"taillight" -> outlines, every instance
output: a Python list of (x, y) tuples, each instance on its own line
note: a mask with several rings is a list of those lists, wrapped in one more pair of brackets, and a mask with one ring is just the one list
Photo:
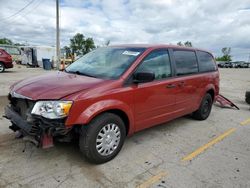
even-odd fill
[(11, 56), (7, 56), (7, 59), (11, 61), (12, 61), (12, 57)]

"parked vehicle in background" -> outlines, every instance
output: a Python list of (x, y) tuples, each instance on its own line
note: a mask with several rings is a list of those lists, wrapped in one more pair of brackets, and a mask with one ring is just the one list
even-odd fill
[(242, 61), (240, 62), (239, 63), (239, 67), (242, 68), (249, 68), (249, 63), (247, 62)]
[(10, 54), (8, 54), (5, 50), (1, 49), (0, 50), (0, 73), (4, 72), (5, 70), (6, 69), (13, 68), (12, 58)]
[(232, 63), (230, 62), (225, 62), (224, 64), (224, 68), (232, 68)]
[(121, 150), (125, 137), (134, 133), (191, 113), (193, 118), (199, 120), (206, 120), (210, 114), (214, 100), (219, 93), (219, 73), (213, 56), (209, 52), (199, 49), (167, 45), (121, 45), (112, 47), (98, 48), (85, 55), (67, 67), (64, 71), (56, 72), (20, 81), (11, 86), (9, 95), (10, 105), (5, 108), (5, 115), (12, 123), (11, 129), (20, 132), (25, 136), (29, 135), (33, 142), (40, 146), (50, 140), (69, 141), (78, 135), (80, 149), (84, 156), (93, 163), (104, 163), (114, 158)]
[(6, 51), (7, 53), (11, 55), (13, 61), (15, 61), (17, 63), (21, 64), (22, 59), (21, 57), (21, 53), (19, 47), (10, 45), (6, 45), (0, 44), (0, 49), (2, 49)]
[(224, 68), (226, 62), (222, 61), (218, 61), (217, 64), (219, 68)]
[(232, 64), (231, 68), (240, 68), (240, 63), (236, 61), (237, 62), (231, 62), (231, 66)]
[(224, 62), (217, 62), (218, 67), (221, 68), (249, 68), (250, 66), (250, 64), (248, 62), (242, 61), (226, 62), (222, 61)]

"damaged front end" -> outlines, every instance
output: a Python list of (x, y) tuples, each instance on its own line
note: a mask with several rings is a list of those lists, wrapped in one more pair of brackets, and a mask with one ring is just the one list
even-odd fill
[(9, 95), (9, 99), (10, 103), (9, 105), (5, 107), (5, 118), (9, 119), (13, 123), (9, 128), (16, 132), (20, 135), (24, 137), (24, 140), (34, 143), (37, 147), (48, 148), (53, 146), (53, 140), (56, 139), (60, 141), (69, 142), (73, 137), (72, 132), (72, 128), (66, 128), (65, 125), (66, 117), (58, 119), (48, 119), (41, 116), (37, 115), (31, 113), (34, 107), (36, 102), (31, 100), (32, 99), (21, 97), (23, 98), (12, 97), (14, 96)]

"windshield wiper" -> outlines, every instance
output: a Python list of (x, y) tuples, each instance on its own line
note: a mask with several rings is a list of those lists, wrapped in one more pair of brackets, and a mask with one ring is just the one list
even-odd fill
[(65, 70), (65, 72), (79, 75), (83, 75), (84, 76), (96, 78), (95, 76), (89, 74), (83, 73), (79, 71), (69, 71)]

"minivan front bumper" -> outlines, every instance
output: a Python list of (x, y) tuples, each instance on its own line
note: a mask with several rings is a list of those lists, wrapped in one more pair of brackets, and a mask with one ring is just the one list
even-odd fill
[(66, 128), (64, 124), (64, 120), (56, 121), (51, 121), (37, 116), (31, 116), (26, 120), (19, 114), (10, 106), (6, 106), (5, 109), (5, 115), (4, 117), (8, 119), (12, 122), (12, 126), (8, 127), (14, 131), (19, 131), (24, 137), (28, 137), (31, 138), (30, 141), (34, 140), (35, 145), (45, 148), (48, 148), (48, 146), (53, 146), (53, 138), (55, 137), (60, 138), (67, 137), (68, 133), (72, 130), (67, 128)]
[(24, 131), (25, 134), (29, 134), (30, 136), (31, 132), (32, 126), (25, 121), (22, 117), (9, 106), (6, 106), (5, 109), (5, 117), (8, 119), (14, 124)]

